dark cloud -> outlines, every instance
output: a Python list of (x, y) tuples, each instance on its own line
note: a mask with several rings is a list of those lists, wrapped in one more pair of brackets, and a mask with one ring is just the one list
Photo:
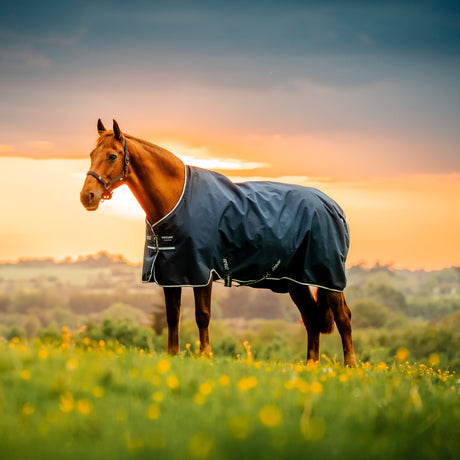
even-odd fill
[(288, 83), (294, 79), (307, 79), (332, 86), (361, 84), (399, 75), (408, 67), (403, 61), (460, 60), (460, 7), (454, 2), (429, 0), (411, 1), (372, 1), (350, 2), (325, 0), (319, 1), (282, 1), (266, 0), (221, 2), (211, 1), (78, 1), (66, 2), (45, 0), (40, 2), (4, 1), (0, 24), (0, 76), (16, 81), (19, 71), (29, 71), (32, 78), (49, 77), (60, 75), (67, 80), (66, 72), (98, 72), (108, 82), (117, 85), (124, 69), (137, 69), (166, 84), (174, 84), (183, 80), (226, 86), (265, 87)]
[[(1, 95), (0, 124), (3, 143), (13, 143), (19, 129), (28, 129), (38, 140), (42, 133), (53, 132), (62, 120), (83, 122), (104, 107), (108, 115), (119, 107), (128, 115), (153, 107), (148, 121), (159, 125), (166, 112), (173, 121), (172, 112), (179, 108), (183, 127), (188, 119), (200, 117), (201, 125), (214, 120), (244, 133), (300, 135), (307, 132), (345, 132), (401, 138), (417, 135), (428, 142), (446, 145), (439, 154), (439, 167), (459, 169), (458, 151), (451, 147), (459, 143), (458, 122), (460, 115), (460, 6), (459, 2), (434, 0), (392, 1), (264, 0), (222, 2), (212, 1), (39, 1), (3, 1), (0, 19), (0, 85)], [(201, 92), (201, 100), (193, 91)]]
[(105, 1), (101, 2), (83, 1), (64, 2), (60, 1), (23, 2), (9, 1), (2, 3), (1, 30), (21, 36), (32, 36), (42, 39), (52, 36), (64, 37), (85, 29), (87, 33), (81, 43), (101, 48), (114, 47), (125, 49), (133, 46), (163, 48), (175, 53), (188, 52), (218, 54), (277, 55), (281, 53), (286, 56), (387, 52), (391, 53), (458, 54), (460, 50), (460, 8), (456, 2), (430, 0), (410, 1), (363, 1), (359, 2), (329, 1), (234, 1), (230, 2), (202, 1)]

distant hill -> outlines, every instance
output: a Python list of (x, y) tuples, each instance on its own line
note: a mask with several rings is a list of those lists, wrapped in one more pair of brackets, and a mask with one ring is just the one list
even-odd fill
[(20, 259), (15, 262), (6, 262), (0, 263), (0, 266), (37, 267), (35, 268), (55, 266), (57, 265), (66, 266), (83, 266), (102, 268), (109, 268), (115, 265), (120, 265), (139, 266), (140, 264), (131, 263), (121, 255), (114, 255), (101, 251), (94, 255), (82, 256), (79, 257), (75, 260), (69, 257), (68, 257), (61, 261), (58, 261), (52, 258), (34, 259)]

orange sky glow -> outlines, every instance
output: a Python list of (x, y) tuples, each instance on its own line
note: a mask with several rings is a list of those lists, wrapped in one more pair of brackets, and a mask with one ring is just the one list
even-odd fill
[[(20, 158), (0, 158), (0, 167), (10, 172), (0, 184), (0, 195), (6, 198), (0, 204), (0, 214), (9, 218), (2, 221), (0, 235), (2, 260), (16, 260), (20, 258), (34, 258), (53, 257), (60, 259), (95, 253), (102, 250), (115, 254), (121, 254), (133, 262), (139, 262), (142, 256), (144, 232), (144, 216), (142, 210), (126, 187), (118, 189), (111, 201), (103, 203), (98, 211), (89, 213), (79, 204), (79, 193), (90, 160), (35, 160)], [(390, 263), (399, 268), (420, 269), (438, 269), (458, 264), (460, 249), (460, 213), (453, 212), (458, 206), (460, 194), (460, 174), (432, 175), (416, 175), (366, 180), (343, 181), (303, 176), (261, 176), (241, 175), (241, 170), (224, 171), (234, 180), (275, 180), (320, 188), (338, 202), (346, 212), (351, 232), (351, 245), (348, 265), (359, 263)], [(193, 156), (193, 149), (186, 156), (190, 163), (205, 166), (207, 161)], [(18, 193), (10, 193), (17, 188), (19, 177), (22, 185)], [(210, 165), (220, 165), (224, 160), (214, 161)]]

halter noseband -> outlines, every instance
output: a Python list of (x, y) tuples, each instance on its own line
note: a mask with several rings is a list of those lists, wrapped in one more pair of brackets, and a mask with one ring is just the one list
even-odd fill
[(109, 181), (107, 181), (103, 178), (97, 173), (91, 170), (87, 172), (87, 175), (90, 175), (96, 178), (105, 188), (105, 192), (102, 194), (101, 199), (102, 201), (111, 199), (113, 191), (109, 190), (112, 185), (117, 182), (125, 180), (127, 176), (129, 163), (129, 158), (126, 139), (127, 138), (123, 137), (124, 141), (124, 164), (122, 173), (117, 176)]

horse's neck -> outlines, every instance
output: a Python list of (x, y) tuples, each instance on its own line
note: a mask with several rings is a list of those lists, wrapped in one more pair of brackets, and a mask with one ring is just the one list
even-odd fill
[(183, 189), (185, 177), (184, 165), (181, 160), (166, 150), (154, 145), (141, 143), (133, 139), (128, 140), (128, 148), (130, 159), (130, 169), (127, 180), (128, 185), (141, 206), (144, 210), (149, 221), (153, 224), (171, 211), (180, 198)]

